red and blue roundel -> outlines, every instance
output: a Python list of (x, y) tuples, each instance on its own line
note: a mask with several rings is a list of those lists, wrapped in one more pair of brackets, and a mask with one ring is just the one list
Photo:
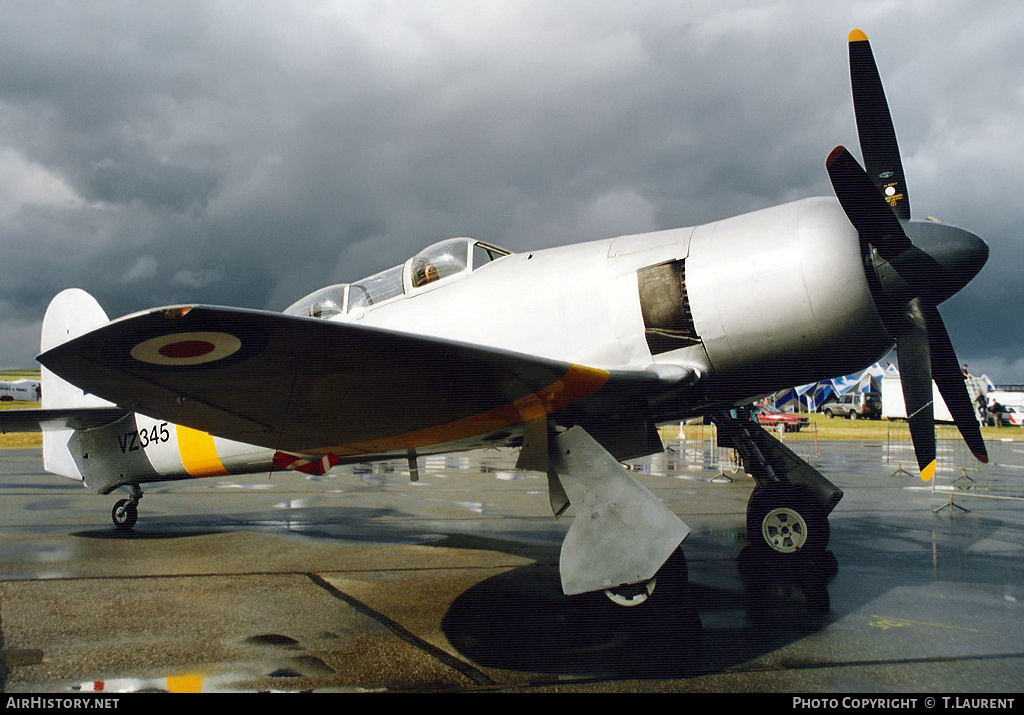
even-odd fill
[(222, 332), (184, 332), (160, 336), (146, 340), (136, 345), (131, 351), (131, 356), (137, 360), (151, 364), (183, 366), (204, 364), (226, 358), (238, 351), (242, 344), (238, 337)]

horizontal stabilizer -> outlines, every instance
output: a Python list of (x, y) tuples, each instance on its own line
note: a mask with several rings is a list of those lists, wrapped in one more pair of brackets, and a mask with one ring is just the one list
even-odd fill
[(124, 418), (129, 412), (116, 407), (78, 407), (76, 408), (50, 408), (11, 410), (0, 411), (0, 433), (17, 432), (36, 432), (46, 429), (90, 429), (104, 426)]

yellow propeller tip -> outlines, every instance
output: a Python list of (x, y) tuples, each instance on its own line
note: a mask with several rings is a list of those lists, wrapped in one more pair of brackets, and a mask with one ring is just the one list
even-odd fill
[(932, 480), (935, 475), (937, 464), (936, 460), (934, 460), (921, 470), (921, 476), (922, 480), (927, 482)]
[(850, 32), (849, 37), (849, 43), (856, 42), (867, 41), (868, 39), (867, 35), (863, 31), (859, 29), (855, 29)]

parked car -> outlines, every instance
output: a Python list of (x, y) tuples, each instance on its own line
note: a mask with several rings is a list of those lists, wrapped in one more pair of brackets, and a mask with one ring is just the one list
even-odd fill
[(791, 413), (782, 412), (776, 408), (768, 405), (758, 404), (754, 417), (761, 425), (769, 429), (780, 429), (786, 432), (796, 432), (810, 423), (807, 416)]
[(856, 392), (844, 394), (837, 397), (821, 406), (820, 411), (829, 419), (837, 416), (852, 419), (868, 418), (873, 419), (880, 419), (882, 405), (880, 396), (875, 393)]
[[(991, 426), (1024, 426), (1024, 407), (1017, 405), (991, 405), (987, 414), (986, 423)], [(992, 407), (998, 408), (993, 411)]]

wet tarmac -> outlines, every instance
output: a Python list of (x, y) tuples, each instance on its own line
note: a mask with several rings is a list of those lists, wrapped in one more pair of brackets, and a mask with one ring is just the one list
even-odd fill
[(248, 691), (578, 691), (585, 692), (1014, 693), (1024, 691), (1024, 469), (1012, 464), (989, 467), (981, 474), (947, 470), (934, 490), (885, 459), (883, 445), (864, 442), (819, 443), (809, 460), (846, 492), (831, 519), (832, 539), (827, 554), (777, 563), (748, 548), (742, 528), (751, 479), (687, 461), (683, 445), (634, 465), (637, 476), (693, 529), (684, 544), (689, 581), (673, 584), (683, 598), (652, 599), (638, 608), (621, 608), (600, 595), (566, 598), (560, 590), (556, 561), (569, 518), (552, 518), (542, 475), (514, 471), (514, 453), (496, 450), (420, 460), (419, 481), (413, 482), (404, 462), (340, 468), (321, 478), (292, 473), (153, 485), (147, 488), (134, 533), (116, 533), (108, 517), (116, 495), (100, 496), (69, 480), (43, 474), (38, 450), (0, 452), (0, 689), (6, 693), (157, 690)]

